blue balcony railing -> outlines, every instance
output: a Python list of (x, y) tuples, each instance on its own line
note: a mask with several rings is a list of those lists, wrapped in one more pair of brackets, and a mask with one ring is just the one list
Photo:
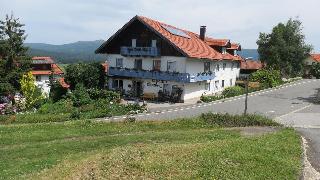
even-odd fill
[(109, 76), (114, 76), (129, 77), (134, 78), (149, 79), (153, 79), (167, 81), (172, 81), (185, 83), (196, 82), (204, 81), (214, 79), (215, 76), (214, 73), (200, 73), (194, 76), (192, 76), (188, 73), (167, 72), (159, 71), (150, 71), (142, 70), (128, 69), (122, 68), (110, 67), (108, 73)]
[(148, 56), (155, 57), (160, 56), (160, 50), (158, 48), (154, 47), (121, 47), (120, 50), (120, 54), (124, 56)]

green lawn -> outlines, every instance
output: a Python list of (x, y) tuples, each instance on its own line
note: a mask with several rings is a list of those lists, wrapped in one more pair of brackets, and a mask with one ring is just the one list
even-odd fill
[(60, 123), (0, 125), (0, 179), (19, 179), (23, 178), (36, 179), (90, 179), (94, 178), (113, 179), (161, 179), (165, 178), (176, 179), (195, 179), (199, 178), (220, 179), (298, 179), (301, 166), (301, 155), (300, 140), (298, 135), (293, 129), (282, 129), (276, 132), (258, 136), (243, 136), (238, 129), (222, 128), (199, 119), (181, 120), (170, 122), (109, 123), (97, 123), (89, 121), (79, 121)]

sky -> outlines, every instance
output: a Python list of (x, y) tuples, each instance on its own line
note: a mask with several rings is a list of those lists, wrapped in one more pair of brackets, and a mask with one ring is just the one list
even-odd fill
[(137, 15), (145, 16), (184, 29), (198, 33), (201, 25), (207, 25), (207, 35), (214, 38), (226, 38), (239, 43), (246, 49), (253, 48), (257, 48), (256, 42), (260, 32), (271, 33), (272, 27), (281, 22), (285, 22), (290, 18), (297, 18), (302, 21), (304, 27), (303, 31), (306, 37), (306, 42), (314, 46), (314, 52), (320, 52), (320, 15), (318, 14), (320, 5), (320, 0), (213, 0), (103, 0), (0, 0), (0, 19), (4, 19), (5, 15), (13, 13), (25, 25), (25, 29), (28, 35), (26, 42), (57, 44), (64, 44), (79, 41), (88, 41), (101, 39), (106, 40), (112, 35), (134, 16)]

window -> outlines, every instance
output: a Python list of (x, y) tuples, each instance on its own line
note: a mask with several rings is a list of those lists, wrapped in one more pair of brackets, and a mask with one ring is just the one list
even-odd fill
[(157, 40), (152, 40), (152, 46), (150, 47), (157, 47)]
[(173, 62), (167, 62), (167, 71), (174, 72), (176, 72), (176, 62), (175, 61)]
[(115, 89), (123, 89), (123, 80), (113, 80), (112, 83), (112, 88)]
[(217, 71), (221, 70), (220, 69), (220, 65), (218, 63), (216, 66)]
[(223, 63), (223, 69), (224, 71), (226, 67), (226, 63)]
[(234, 66), (234, 65), (233, 61), (231, 65), (231, 70), (233, 70)]
[(238, 61), (237, 63), (237, 67), (239, 70), (240, 66), (240, 63)]
[(154, 60), (153, 63), (153, 70), (158, 71), (160, 71), (161, 67), (161, 60)]
[(116, 61), (116, 67), (121, 68), (123, 67), (123, 59), (121, 58), (117, 58)]
[(215, 89), (217, 89), (218, 91), (219, 87), (219, 80), (218, 80), (216, 81), (215, 82)]
[(222, 82), (221, 87), (224, 88), (225, 84), (223, 79)]
[(233, 79), (230, 79), (230, 86), (233, 86)]
[(237, 50), (234, 50), (234, 56), (237, 56)]
[(209, 72), (210, 70), (210, 62), (204, 62), (204, 72)]
[(132, 47), (136, 47), (136, 39), (132, 39)]
[(205, 90), (210, 91), (210, 83), (205, 83)]
[(226, 47), (222, 47), (222, 54), (226, 54)]
[(142, 70), (142, 59), (135, 59), (134, 64), (134, 68), (137, 70)]
[(41, 81), (41, 76), (37, 75), (36, 77), (36, 81)]

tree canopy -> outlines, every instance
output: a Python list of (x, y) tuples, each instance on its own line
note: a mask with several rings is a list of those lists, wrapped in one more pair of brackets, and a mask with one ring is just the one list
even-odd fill
[(18, 18), (14, 18), (14, 16), (7, 15), (4, 21), (0, 20), (0, 95), (4, 95), (9, 93), (13, 93), (12, 91), (20, 90), (20, 84), (19, 80), (21, 79), (23, 74), (29, 70), (31, 61), (30, 57), (26, 56), (27, 48), (23, 44), (26, 37), (25, 32), (22, 28), (24, 25), (20, 23)]
[(261, 60), (267, 63), (267, 66), (281, 71), (281, 75), (286, 77), (290, 77), (302, 75), (303, 71), (303, 61), (309, 56), (312, 46), (305, 43), (305, 37), (302, 31), (302, 22), (297, 19), (290, 19), (285, 23), (280, 23), (276, 26), (275, 26), (270, 34), (266, 33), (260, 33), (259, 38), (257, 42), (258, 50)]
[(104, 88), (105, 84), (105, 76), (106, 76), (104, 68), (100, 63), (80, 63), (76, 64), (72, 64), (67, 66), (66, 69), (65, 79), (68, 84), (70, 85), (70, 89), (74, 90), (77, 84), (81, 84), (86, 88)]

